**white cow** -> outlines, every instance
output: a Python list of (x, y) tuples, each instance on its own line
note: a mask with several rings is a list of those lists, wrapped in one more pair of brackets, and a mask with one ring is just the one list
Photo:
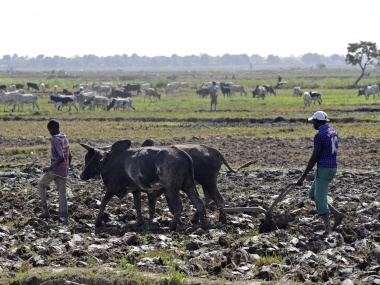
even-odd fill
[(304, 92), (303, 95), (304, 107), (310, 107), (312, 100), (312, 99), (309, 92)]
[(374, 85), (368, 86), (367, 84), (366, 86), (358, 91), (358, 96), (362, 95), (366, 95), (365, 96), (367, 100), (369, 99), (369, 95), (373, 94), (374, 99), (376, 94), (380, 97), (379, 88), (379, 86), (378, 85)]
[(246, 97), (247, 96), (247, 92), (245, 91), (244, 86), (236, 85), (232, 85), (231, 88), (231, 94), (234, 95), (235, 95), (235, 92), (237, 92), (241, 94), (241, 97), (243, 93)]
[(41, 83), (39, 89), (41, 91), (45, 93), (46, 88), (44, 83)]
[(146, 88), (151, 88), (151, 84), (149, 83), (141, 83), (140, 86), (140, 91), (143, 92), (143, 90), (148, 89)]
[(39, 111), (40, 109), (38, 105), (38, 98), (36, 95), (32, 94), (20, 94), (18, 97), (18, 103), (20, 107), (21, 105), (21, 111), (23, 111), (23, 104), (32, 104), (33, 108), (33, 110), (36, 106)]
[(7, 92), (3, 91), (1, 96), (0, 97), (0, 103), (4, 104), (4, 112), (7, 110), (5, 109), (7, 105), (13, 105), (13, 107), (12, 112), (13, 110), (14, 112), (16, 104), (18, 107), (18, 111), (19, 109), (18, 97), (20, 96), (20, 93), (16, 92), (17, 91)]
[(169, 84), (166, 85), (165, 92), (167, 94), (173, 94), (174, 92), (174, 87), (173, 85), (169, 83)]
[(93, 96), (89, 99), (85, 100), (83, 103), (83, 105), (89, 105), (90, 110), (92, 110), (94, 111), (96, 106), (101, 108), (103, 110), (107, 110), (108, 100), (109, 99), (103, 96), (96, 95), (94, 96)]
[[(144, 100), (144, 102), (146, 98), (148, 98), (152, 101), (154, 100), (155, 101), (159, 100), (161, 95), (158, 93), (156, 88), (147, 88), (149, 89), (145, 89), (145, 93)], [(152, 99), (153, 96), (153, 100)]]
[(83, 92), (81, 92), (76, 96), (77, 102), (79, 106), (82, 110), (85, 108), (84, 101), (88, 100), (89, 99), (93, 96), (97, 95), (97, 93), (95, 92), (86, 92), (86, 93), (82, 91)]
[(55, 84), (53, 88), (54, 90), (54, 94), (57, 94), (58, 90), (58, 86), (56, 85)]
[(303, 93), (300, 86), (296, 87), (294, 87), (293, 92), (293, 96), (302, 96)]
[(16, 85), (12, 84), (14, 85), (10, 85), (8, 90), (9, 92), (17, 90), (16, 89)]
[(252, 90), (252, 95), (255, 99), (256, 96), (258, 99), (262, 98), (264, 100), (265, 97), (267, 92), (266, 91), (265, 87), (261, 86), (256, 86), (255, 90), (253, 92)]

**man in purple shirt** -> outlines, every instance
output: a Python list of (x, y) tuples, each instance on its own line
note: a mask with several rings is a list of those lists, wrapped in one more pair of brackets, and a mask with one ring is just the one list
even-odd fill
[(330, 229), (330, 210), (334, 217), (334, 223), (333, 230), (340, 225), (344, 217), (344, 214), (340, 212), (328, 203), (328, 193), (329, 185), (336, 173), (337, 169), (338, 134), (334, 129), (327, 124), (328, 120), (326, 112), (321, 111), (317, 111), (308, 120), (313, 122), (314, 129), (318, 131), (314, 138), (314, 149), (310, 159), (305, 170), (296, 183), (298, 186), (302, 186), (307, 175), (317, 163), (317, 168), (315, 172), (315, 178), (309, 192), (309, 197), (315, 202), (318, 215), (323, 219), (325, 228), (325, 233), (329, 233)]
[(52, 136), (51, 141), (51, 154), (50, 152), (51, 165), (43, 169), (44, 174), (38, 184), (39, 195), (40, 195), (43, 211), (36, 216), (42, 218), (49, 218), (50, 215), (47, 204), (46, 192), (46, 188), (53, 180), (58, 188), (59, 198), (59, 211), (58, 215), (63, 218), (64, 225), (68, 225), (68, 211), (66, 191), (66, 185), (68, 173), (71, 162), (71, 156), (69, 143), (65, 135), (60, 133), (59, 126), (59, 122), (53, 119), (47, 123), (47, 129)]

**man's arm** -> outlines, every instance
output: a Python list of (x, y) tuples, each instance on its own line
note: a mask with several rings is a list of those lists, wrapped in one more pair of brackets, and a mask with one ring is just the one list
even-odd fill
[(320, 149), (316, 149), (314, 148), (313, 152), (310, 158), (306, 168), (302, 175), (301, 176), (296, 183), (298, 186), (302, 186), (307, 174), (311, 171), (317, 162), (321, 151)]

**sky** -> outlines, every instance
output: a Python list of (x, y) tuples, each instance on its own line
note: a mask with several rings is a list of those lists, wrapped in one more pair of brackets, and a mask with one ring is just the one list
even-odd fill
[(346, 55), (348, 44), (363, 41), (373, 41), (380, 47), (380, 24), (379, 20), (380, 0), (320, 0), (316, 1), (300, 0), (263, 0), (259, 1), (241, 0), (226, 1), (196, 0), (189, 1), (171, 0), (139, 0), (133, 1), (113, 0), (101, 1), (75, 0), (56, 1), (36, 0), (32, 1), (18, 0), (6, 1), (6, 11), (0, 16), (0, 29), (2, 37), (0, 45), (0, 59), (5, 55), (13, 55), (33, 57), (40, 55), (70, 57), (88, 55), (107, 56), (136, 54), (140, 56), (181, 56), (206, 54), (215, 56), (247, 54), (249, 56), (256, 54), (265, 57), (272, 55), (283, 57), (297, 57), (307, 53), (316, 53), (328, 56), (335, 54)]

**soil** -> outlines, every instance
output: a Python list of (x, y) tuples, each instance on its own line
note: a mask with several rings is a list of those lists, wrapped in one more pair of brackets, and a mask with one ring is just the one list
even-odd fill
[[(68, 193), (70, 220), (69, 226), (63, 226), (58, 216), (58, 195), (53, 183), (48, 194), (51, 219), (38, 219), (35, 214), (41, 211), (36, 187), (43, 167), (48, 165), (48, 152), (25, 153), (1, 156), (0, 175), (1, 186), (0, 197), (0, 263), (3, 269), (2, 278), (10, 278), (28, 264), (32, 268), (50, 267), (54, 268), (103, 266), (116, 269), (123, 258), (138, 267), (139, 271), (161, 273), (170, 277), (168, 262), (163, 256), (163, 252), (174, 252), (176, 269), (188, 276), (204, 279), (191, 284), (230, 284), (234, 282), (251, 280), (251, 283), (272, 280), (282, 284), (296, 282), (327, 284), (340, 284), (347, 279), (356, 282), (375, 282), (379, 273), (380, 252), (378, 244), (380, 240), (380, 227), (378, 211), (380, 204), (378, 197), (379, 185), (379, 139), (365, 139), (353, 137), (341, 137), (339, 147), (339, 170), (331, 185), (329, 195), (332, 204), (345, 215), (342, 225), (327, 236), (323, 234), (322, 222), (316, 214), (315, 206), (308, 197), (309, 181), (292, 191), (273, 209), (274, 219), (278, 228), (265, 229), (266, 215), (256, 213), (243, 213), (227, 214), (227, 224), (221, 224), (218, 220), (218, 212), (212, 204), (208, 206), (209, 229), (204, 230), (190, 222), (194, 210), (186, 197), (182, 196), (184, 207), (182, 223), (174, 233), (169, 230), (171, 215), (163, 198), (158, 201), (155, 221), (147, 221), (141, 226), (136, 225), (132, 199), (130, 195), (121, 200), (115, 197), (108, 203), (103, 225), (95, 229), (94, 223), (104, 191), (100, 179), (86, 182), (79, 179), (86, 151), (82, 149), (73, 151), (73, 163), (68, 182)], [(226, 200), (228, 207), (262, 207), (267, 209), (288, 183), (295, 182), (305, 168), (313, 148), (313, 139), (308, 137), (294, 138), (243, 138), (214, 136), (207, 138), (195, 137), (175, 139), (155, 142), (156, 146), (182, 143), (203, 144), (219, 149), (237, 173), (231, 173), (223, 166), (219, 175), (218, 188)], [(46, 138), (1, 137), (0, 148), (40, 145)], [(94, 146), (111, 145), (114, 141), (103, 138), (91, 138), (87, 143)], [(80, 141), (75, 138), (70, 138), (71, 145)], [(103, 281), (97, 284), (111, 284), (111, 279)], [(88, 277), (82, 284), (93, 284)], [(28, 279), (22, 284), (37, 284)], [(134, 146), (138, 146), (143, 142), (133, 141)], [(146, 196), (143, 196), (143, 205), (147, 205)], [(146, 207), (143, 216), (148, 216)], [(244, 163), (247, 167), (239, 169)]]

